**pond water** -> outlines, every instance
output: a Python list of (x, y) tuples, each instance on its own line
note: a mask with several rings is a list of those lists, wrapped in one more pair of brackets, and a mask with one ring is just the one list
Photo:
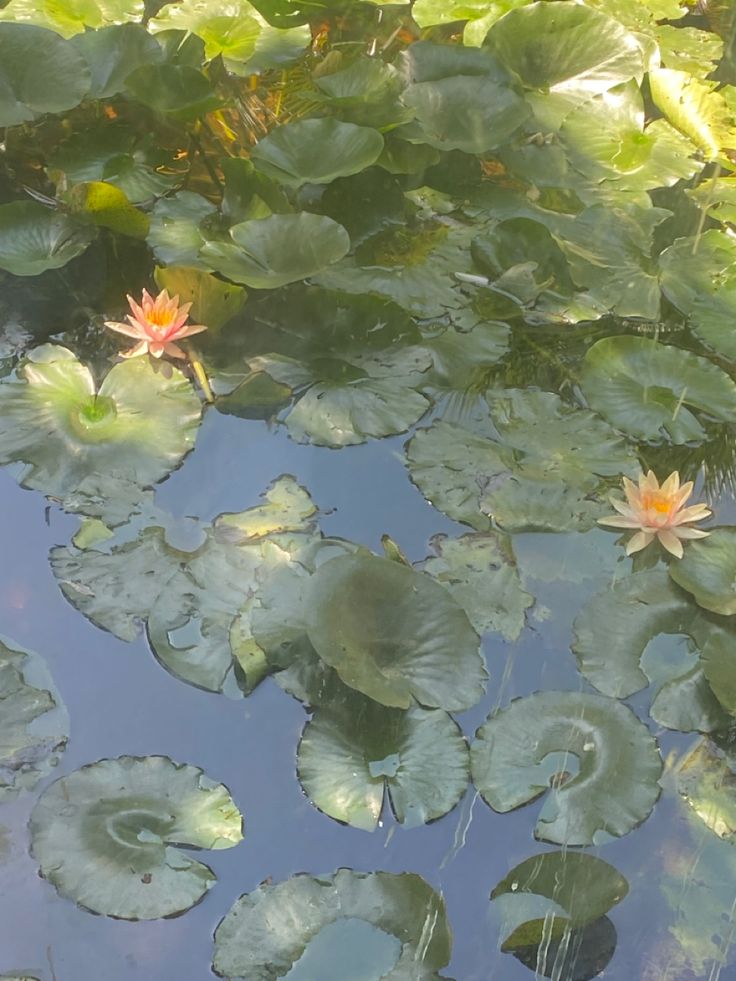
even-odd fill
[(736, 21), (729, 5), (627, 0), (373, 3), (232, 2), (39, 4), (0, 2), (0, 527), (5, 558), (0, 575), (0, 978), (46, 981), (195, 981), (215, 975), (237, 981), (521, 981), (530, 977), (569, 981), (736, 981), (736, 240), (732, 231), (736, 142)]

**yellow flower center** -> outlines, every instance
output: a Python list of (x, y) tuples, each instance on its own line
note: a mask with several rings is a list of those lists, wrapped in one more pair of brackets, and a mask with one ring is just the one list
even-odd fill
[(660, 514), (666, 514), (671, 510), (673, 501), (668, 497), (663, 495), (659, 492), (650, 492), (642, 495), (642, 503), (645, 510), (653, 510)]
[(171, 314), (164, 310), (157, 310), (153, 308), (148, 315), (148, 320), (150, 325), (159, 328), (164, 328), (169, 326), (172, 320)]

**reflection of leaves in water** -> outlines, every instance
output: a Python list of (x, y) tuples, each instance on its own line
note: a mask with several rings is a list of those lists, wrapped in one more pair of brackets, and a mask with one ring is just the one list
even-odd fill
[(216, 880), (215, 873), (174, 846), (207, 849), (233, 848), (242, 838), (242, 817), (225, 787), (210, 780), (199, 768), (157, 755), (139, 758), (125, 756), (88, 765), (54, 782), (38, 800), (31, 817), (32, 854), (39, 864), (41, 873), (62, 894), (88, 910), (123, 919), (154, 919), (182, 912), (199, 901)]
[[(361, 873), (342, 868), (332, 875), (315, 877), (301, 874), (274, 885), (264, 884), (239, 899), (215, 930), (214, 973), (232, 980), (258, 977), (265, 981), (286, 977), (305, 978), (294, 966), (303, 958), (318, 972), (307, 976), (323, 979), (344, 978), (345, 963), (353, 963), (346, 946), (350, 938), (365, 940), (365, 930), (356, 930), (353, 920), (362, 921), (376, 928), (371, 945), (374, 964), (383, 963), (389, 951), (396, 952), (380, 977), (397, 981), (410, 977), (415, 981), (436, 981), (438, 971), (450, 960), (451, 938), (442, 898), (419, 876), (408, 872), (398, 875), (385, 872)], [(398, 938), (400, 945), (382, 943), (381, 933)], [(309, 950), (312, 944), (319, 948), (319, 959)], [(328, 943), (322, 932), (332, 925)], [(375, 978), (375, 966), (364, 978)], [(342, 974), (335, 973), (341, 966)]]

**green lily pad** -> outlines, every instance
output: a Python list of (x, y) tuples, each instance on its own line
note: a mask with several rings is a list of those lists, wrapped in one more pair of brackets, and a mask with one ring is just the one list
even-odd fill
[[(59, 113), (77, 106), (89, 91), (91, 82), (90, 70), (85, 60), (72, 45), (50, 30), (28, 24), (0, 23), (0, 126), (6, 127), (28, 122), (45, 113)], [(0, 20), (7, 18), (9, 8), (0, 12)]]
[(155, 919), (183, 912), (201, 900), (217, 879), (209, 867), (189, 857), (179, 846), (214, 850), (230, 848), (242, 841), (242, 817), (226, 788), (209, 779), (199, 767), (176, 763), (163, 756), (134, 757), (124, 756), (92, 763), (54, 782), (42, 795), (33, 810), (30, 821), (32, 855), (39, 863), (41, 873), (60, 893), (91, 912), (128, 920)]
[(677, 766), (677, 789), (680, 795), (706, 827), (720, 838), (732, 841), (736, 836), (736, 774), (731, 760), (712, 743), (701, 739)]
[(76, 221), (64, 214), (50, 209), (36, 202), (28, 201), (17, 201), (0, 206), (0, 268), (18, 276), (36, 276), (50, 269), (60, 268), (85, 251), (95, 236), (95, 230)]
[(124, 91), (127, 77), (141, 65), (157, 63), (163, 59), (162, 49), (145, 28), (138, 24), (129, 23), (101, 28), (76, 35), (71, 43), (87, 62), (91, 71), (90, 99), (107, 99)]
[(669, 570), (672, 578), (678, 585), (693, 595), (697, 603), (705, 609), (721, 615), (730, 616), (736, 614), (736, 528), (723, 527), (714, 529), (707, 539), (690, 544), (682, 560), (672, 565)]
[[(642, 571), (619, 580), (589, 601), (575, 622), (572, 648), (582, 673), (602, 694), (624, 699), (652, 683), (655, 687), (650, 713), (657, 723), (684, 731), (713, 731), (728, 725), (728, 719), (707, 681), (700, 653), (711, 638), (712, 630), (685, 592), (675, 586), (665, 571)], [(651, 644), (664, 634), (666, 643), (659, 644), (655, 662), (649, 657)], [(683, 635), (689, 639), (689, 649), (682, 651)]]
[(358, 173), (375, 163), (383, 150), (383, 138), (377, 130), (344, 122), (330, 117), (300, 120), (278, 127), (256, 144), (251, 153), (251, 158), (259, 170), (283, 184), (297, 188), (306, 183), (328, 184), (337, 178)]
[(306, 725), (297, 752), (297, 772), (304, 791), (315, 806), (332, 818), (366, 831), (376, 830), (386, 794), (397, 821), (408, 827), (418, 826), (447, 814), (462, 797), (468, 784), (469, 762), (467, 745), (457, 725), (446, 712), (415, 707), (407, 710), (387, 708), (350, 690), (344, 690), (341, 696), (331, 697)]
[(73, 187), (66, 197), (66, 202), (73, 216), (81, 221), (86, 221), (97, 226), (108, 228), (115, 232), (135, 238), (145, 239), (149, 231), (150, 224), (148, 216), (132, 204), (121, 189), (112, 184), (104, 182), (87, 182)]
[(66, 711), (45, 665), (39, 656), (12, 647), (0, 640), (0, 802), (9, 800), (22, 790), (30, 790), (58, 764), (67, 742), (69, 731), (69, 721)]
[(154, 369), (148, 358), (140, 357), (113, 366), (96, 392), (91, 372), (66, 348), (46, 344), (30, 352), (15, 376), (0, 383), (0, 464), (19, 462), (26, 465), (20, 480), (23, 485), (60, 498), (77, 490), (80, 483), (94, 474), (103, 474), (144, 487), (158, 482), (172, 471), (194, 444), (202, 409), (189, 381), (174, 367), (165, 373)]
[(210, 332), (216, 331), (238, 314), (246, 302), (247, 294), (244, 288), (219, 280), (211, 274), (198, 268), (183, 266), (170, 266), (165, 268), (157, 267), (154, 271), (154, 276), (157, 286), (161, 289), (167, 289), (170, 296), (179, 295), (181, 302), (191, 302), (190, 318), (192, 322), (206, 325)]
[(201, 195), (188, 191), (181, 191), (169, 198), (163, 198), (156, 203), (152, 212), (148, 243), (151, 247), (157, 260), (167, 265), (209, 268), (200, 258), (200, 251), (207, 240), (201, 229), (201, 222), (215, 214), (217, 209)]
[(724, 149), (730, 147), (736, 137), (732, 116), (728, 104), (721, 93), (716, 90), (719, 83), (694, 77), (687, 71), (681, 71), (670, 68), (659, 68), (649, 72), (649, 86), (653, 102), (671, 124), (686, 136), (702, 150), (708, 160), (716, 160)]
[[(452, 941), (443, 899), (419, 876), (412, 873), (395, 874), (384, 872), (362, 873), (343, 868), (331, 875), (315, 877), (301, 874), (276, 885), (263, 884), (237, 901), (215, 931), (214, 973), (231, 981), (257, 977), (265, 981), (275, 981), (310, 965), (312, 972), (301, 975), (332, 981), (344, 976), (345, 963), (365, 965), (361, 977), (373, 978), (379, 962), (384, 981), (435, 981), (450, 958)], [(355, 920), (375, 928), (368, 950), (363, 934), (355, 932)], [(381, 937), (397, 938), (399, 943), (388, 947), (391, 957), (384, 961), (386, 950)], [(321, 957), (309, 957), (317, 946)]]
[(508, 951), (539, 944), (549, 937), (559, 937), (567, 931), (578, 929), (604, 916), (627, 895), (629, 887), (625, 878), (610, 864), (590, 854), (567, 851), (551, 851), (530, 857), (513, 868), (493, 890), (490, 898), (504, 910), (501, 950)]
[(343, 227), (330, 218), (303, 212), (295, 215), (275, 214), (263, 219), (243, 222), (230, 228), (231, 242), (207, 242), (199, 251), (200, 258), (216, 271), (238, 283), (257, 289), (272, 289), (313, 276), (345, 256), (350, 248), (349, 236)]
[(736, 422), (736, 384), (716, 365), (688, 351), (642, 337), (618, 336), (600, 339), (588, 351), (583, 362), (580, 384), (591, 407), (619, 429), (636, 437), (652, 440), (666, 439), (674, 443), (701, 441), (707, 436), (700, 417), (721, 422)]
[(187, 65), (163, 63), (141, 65), (126, 78), (126, 91), (129, 96), (166, 118), (178, 122), (200, 118), (210, 112), (221, 107), (221, 102), (216, 94), (208, 77), (197, 68)]
[[(736, 338), (730, 326), (736, 313), (736, 245), (730, 235), (717, 229), (708, 229), (701, 236), (677, 239), (659, 258), (662, 290), (667, 297), (688, 319), (696, 333), (714, 350), (732, 360), (736, 360)], [(719, 195), (716, 191), (716, 200), (728, 200), (728, 193)], [(727, 219), (728, 213), (715, 215)], [(702, 186), (709, 190), (710, 181)]]
[(656, 741), (628, 708), (613, 699), (585, 693), (549, 691), (519, 699), (491, 716), (479, 730), (471, 749), (471, 776), (482, 797), (496, 811), (505, 813), (547, 794), (535, 827), (535, 838), (569, 846), (598, 844), (625, 835), (648, 817), (660, 793), (658, 781), (663, 768)]
[(495, 532), (468, 534), (455, 539), (439, 534), (430, 541), (436, 555), (425, 560), (419, 567), (445, 586), (465, 611), (472, 625), (480, 635), (490, 631), (499, 633), (508, 641), (517, 641), (525, 626), (525, 611), (534, 604), (534, 597), (523, 589), (510, 540)]
[(573, 102), (582, 102), (633, 78), (640, 80), (644, 71), (642, 50), (637, 38), (611, 17), (585, 6), (560, 2), (538, 2), (511, 11), (493, 25), (484, 43), (505, 66), (515, 72), (527, 87), (564, 95)]
[(0, 19), (22, 24), (33, 24), (52, 30), (65, 37), (71, 37), (84, 32), (86, 28), (93, 28), (97, 31), (111, 25), (121, 24), (131, 21), (140, 21), (144, 15), (144, 0), (64, 0), (63, 4), (54, 0), (11, 0), (0, 13)]
[(487, 675), (478, 647), (478, 637), (463, 610), (443, 587), (424, 574), (389, 560), (365, 554), (340, 556), (322, 564), (309, 582), (307, 635), (320, 657), (336, 670), (342, 681), (384, 705), (408, 708), (414, 699), (424, 706), (460, 710), (473, 706), (482, 695)]
[(491, 517), (507, 531), (534, 530), (583, 530), (592, 526), (603, 512), (601, 498), (606, 477), (635, 471), (636, 461), (626, 443), (605, 423), (591, 412), (567, 405), (554, 393), (513, 390), (488, 395), (494, 429), (487, 419), (468, 420), (465, 427), (437, 420), (429, 429), (419, 430), (406, 446), (407, 462), (411, 477), (428, 500), (446, 514), (483, 532), (491, 528)]

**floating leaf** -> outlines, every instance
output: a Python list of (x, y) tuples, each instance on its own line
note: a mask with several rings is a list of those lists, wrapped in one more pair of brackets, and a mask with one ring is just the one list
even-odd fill
[(736, 384), (716, 365), (688, 351), (642, 337), (617, 336), (600, 339), (588, 351), (584, 359), (580, 382), (590, 406), (620, 430), (643, 439), (655, 440), (668, 439), (674, 443), (701, 441), (707, 436), (698, 416), (724, 422), (736, 422)]
[(689, 73), (668, 68), (661, 68), (649, 72), (649, 85), (653, 101), (672, 125), (686, 136), (705, 153), (707, 159), (714, 160), (720, 156), (724, 148), (732, 147), (736, 139), (736, 131), (728, 104), (720, 93), (716, 91), (718, 83), (710, 80), (700, 80)]
[(675, 582), (694, 596), (697, 603), (705, 609), (721, 615), (731, 616), (736, 614), (736, 528), (724, 527), (713, 529), (707, 539), (689, 544), (683, 559), (669, 567), (670, 575)]
[[(688, 731), (709, 731), (727, 726), (728, 720), (709, 686), (699, 654), (712, 636), (710, 626), (684, 592), (676, 587), (665, 571), (645, 571), (621, 579), (589, 601), (575, 622), (572, 649), (578, 660), (581, 672), (601, 693), (619, 698), (626, 698), (652, 683), (656, 686), (650, 712), (655, 721), (668, 727)], [(665, 643), (658, 645), (657, 660), (653, 662), (649, 656), (651, 644), (662, 635), (666, 637)], [(689, 649), (682, 650), (683, 634), (690, 640)]]
[(366, 831), (376, 830), (386, 794), (397, 820), (409, 828), (441, 817), (455, 806), (467, 787), (469, 766), (467, 746), (457, 725), (446, 712), (415, 707), (407, 711), (387, 708), (349, 690), (344, 690), (341, 697), (331, 697), (306, 725), (297, 752), (297, 772), (304, 791), (313, 803), (328, 816)]
[(85, 251), (96, 234), (94, 230), (59, 212), (51, 210), (36, 202), (28, 201), (17, 201), (0, 206), (0, 268), (18, 276), (36, 276), (50, 269), (60, 268)]
[(207, 241), (201, 230), (202, 222), (215, 214), (217, 209), (201, 195), (188, 191), (181, 191), (169, 198), (163, 198), (155, 204), (151, 217), (151, 224), (148, 241), (158, 261), (167, 265), (207, 268), (198, 255)]
[(124, 91), (127, 77), (141, 65), (157, 63), (163, 59), (162, 49), (141, 24), (123, 24), (118, 26), (110, 26), (78, 34), (71, 43), (87, 62), (91, 71), (90, 99), (107, 99)]
[(736, 778), (731, 760), (712, 743), (701, 739), (677, 766), (677, 788), (679, 793), (706, 827), (720, 838), (732, 841), (736, 835)]
[(440, 707), (449, 711), (467, 709), (479, 700), (487, 675), (478, 648), (478, 638), (463, 610), (442, 586), (423, 574), (389, 560), (366, 554), (341, 556), (324, 563), (313, 576), (309, 589), (307, 636), (324, 662), (335, 668), (342, 681), (384, 705), (408, 708), (414, 699), (428, 707)]
[(298, 120), (278, 127), (256, 144), (251, 153), (251, 158), (259, 170), (283, 184), (297, 188), (306, 183), (327, 184), (339, 177), (358, 173), (375, 163), (383, 149), (383, 137), (376, 130), (329, 118), (323, 118)]
[(141, 65), (126, 78), (126, 90), (128, 95), (163, 116), (175, 121), (196, 119), (220, 107), (221, 103), (214, 90), (208, 77), (197, 68), (187, 65), (163, 63)]
[(66, 348), (46, 344), (30, 352), (14, 377), (0, 382), (0, 463), (25, 463), (21, 484), (61, 498), (77, 489), (85, 479), (97, 473), (131, 482), (140, 488), (158, 482), (175, 468), (194, 443), (202, 409), (189, 381), (178, 370), (156, 371), (148, 358), (136, 358), (113, 366), (96, 392), (91, 372)]
[(39, 863), (41, 873), (61, 894), (93, 912), (128, 920), (154, 919), (184, 912), (200, 900), (217, 879), (210, 868), (186, 855), (179, 846), (211, 850), (231, 848), (242, 840), (242, 817), (225, 787), (207, 778), (201, 769), (187, 764), (177, 764), (162, 756), (134, 757), (124, 756), (92, 763), (54, 782), (42, 795), (33, 810), (30, 821), (32, 855)]
[(26, 651), (17, 650), (0, 641), (0, 802), (10, 799), (21, 790), (30, 790), (57, 765), (66, 745), (69, 729), (69, 721), (64, 707), (41, 658)]
[(469, 534), (453, 539), (443, 535), (436, 536), (430, 541), (437, 557), (430, 557), (421, 564), (421, 569), (446, 587), (467, 614), (474, 628), (481, 635), (489, 631), (500, 633), (506, 640), (513, 641), (518, 639), (525, 625), (525, 612), (534, 602), (534, 598), (523, 589), (509, 539), (492, 531), (482, 534)]
[[(84, 58), (67, 42), (51, 31), (25, 24), (0, 23), (0, 126), (6, 127), (28, 122), (45, 113), (59, 113), (77, 106), (90, 90), (90, 70)], [(7, 7), (0, 11), (0, 20), (9, 13)]]
[[(410, 977), (427, 981), (438, 979), (437, 971), (450, 961), (451, 937), (443, 900), (420, 876), (412, 873), (393, 874), (385, 872), (360, 873), (340, 868), (335, 874), (317, 877), (298, 875), (275, 885), (265, 884), (239, 898), (215, 931), (214, 973), (232, 980), (257, 977), (265, 981), (274, 981), (309, 965), (311, 976), (326, 980), (344, 977), (346, 959), (367, 977), (375, 977), (377, 968), (385, 981), (398, 981)], [(374, 929), (366, 934), (368, 924)]]
[(263, 219), (243, 222), (230, 228), (231, 242), (208, 242), (199, 252), (200, 257), (219, 273), (234, 281), (256, 289), (273, 289), (314, 275), (345, 256), (350, 246), (349, 237), (343, 226), (326, 217), (303, 212), (295, 215), (272, 215)]
[(585, 693), (541, 692), (515, 701), (494, 715), (479, 729), (471, 750), (472, 779), (484, 799), (494, 810), (504, 813), (534, 800), (548, 792), (534, 831), (538, 839), (571, 846), (597, 844), (626, 834), (648, 817), (659, 795), (658, 781), (663, 767), (655, 739), (629, 709), (613, 699)]
[(84, 32), (86, 28), (93, 28), (97, 31), (110, 25), (120, 24), (131, 21), (140, 21), (144, 15), (144, 0), (64, 0), (63, 4), (55, 0), (11, 0), (0, 13), (0, 19), (21, 23), (35, 24), (53, 30), (65, 37), (69, 37)]
[(247, 299), (247, 293), (243, 288), (220, 280), (211, 274), (198, 268), (177, 265), (164, 268), (158, 266), (154, 271), (154, 276), (157, 286), (161, 289), (167, 289), (170, 296), (178, 295), (182, 302), (191, 302), (190, 319), (195, 323), (205, 324), (210, 331), (216, 331), (240, 312)]
[(123, 191), (112, 184), (101, 182), (89, 182), (74, 186), (67, 196), (66, 200), (73, 215), (80, 220), (86, 220), (95, 225), (108, 228), (115, 232), (137, 238), (146, 239), (150, 224), (148, 216), (133, 206)]

